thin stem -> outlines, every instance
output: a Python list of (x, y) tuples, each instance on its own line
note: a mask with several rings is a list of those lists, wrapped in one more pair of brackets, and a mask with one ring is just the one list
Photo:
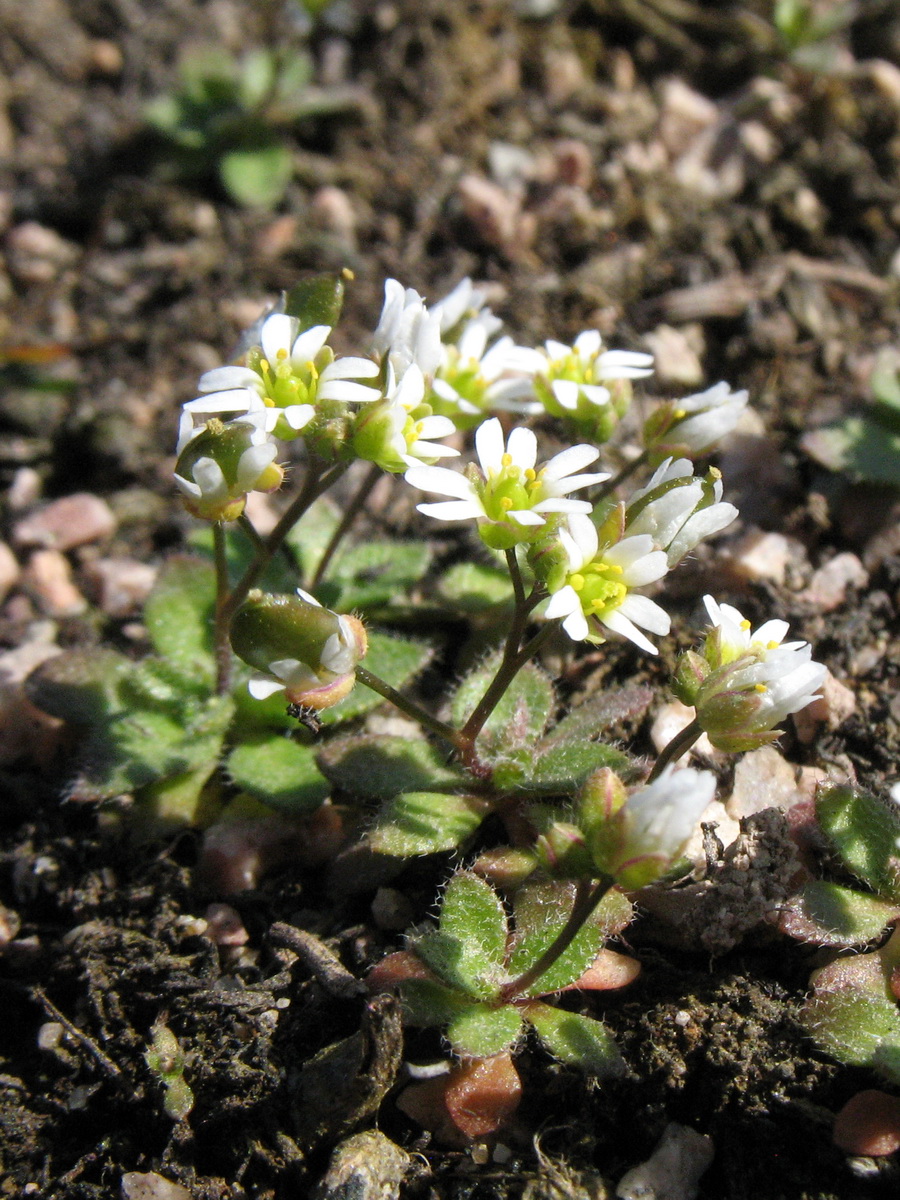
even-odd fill
[(536, 636), (519, 650), (518, 645), (526, 611), (521, 622), (514, 622), (498, 672), (460, 732), (468, 747), (472, 747), (488, 718), (518, 673), (528, 660), (535, 656), (543, 644), (559, 626), (560, 620), (548, 621)]
[(242, 513), (237, 522), (252, 544), (255, 550), (260, 551), (263, 547), (263, 538), (245, 513)]
[(455, 749), (461, 749), (461, 734), (451, 726), (434, 717), (413, 701), (405, 696), (385, 681), (361, 665), (356, 665), (355, 672), (357, 680), (394, 704), (397, 708), (446, 741)]
[(637, 457), (627, 464), (612, 478), (602, 484), (592, 498), (594, 505), (612, 493), (627, 479), (636, 471), (648, 462), (650, 453), (649, 449), (645, 449)]
[(308, 472), (300, 491), (282, 515), (272, 531), (264, 538), (254, 558), (222, 607), (222, 617), (229, 623), (237, 609), (258, 581), (271, 559), (278, 550), (290, 530), (317, 498), (322, 494), (347, 470), (349, 463), (340, 463), (323, 472), (321, 464), (310, 463)]
[(322, 579), (341, 541), (355, 520), (382, 474), (381, 468), (373, 463), (347, 507), (324, 551), (309, 585), (309, 590), (314, 591)]
[(231, 681), (232, 654), (229, 636), (229, 620), (226, 614), (229, 589), (225, 525), (221, 522), (214, 522), (213, 527), (213, 537), (216, 583), (215, 624), (214, 636), (216, 671), (216, 687), (218, 695), (225, 695), (230, 691)]
[(647, 781), (649, 783), (654, 781), (670, 763), (676, 760), (694, 745), (703, 732), (698, 720), (696, 718), (668, 743), (660, 753)]
[(578, 882), (571, 912), (564, 926), (550, 945), (527, 970), (502, 988), (500, 998), (507, 1002), (529, 991), (534, 983), (564, 954), (586, 922), (612, 886), (613, 879), (605, 877), (592, 886), (590, 880), (582, 880)]
[(506, 560), (514, 590), (515, 603), (517, 611), (523, 609), (526, 603), (523, 579), (514, 547), (505, 551)]

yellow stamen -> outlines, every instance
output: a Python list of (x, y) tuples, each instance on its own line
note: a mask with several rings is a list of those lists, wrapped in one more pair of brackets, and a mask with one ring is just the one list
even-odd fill
[(282, 347), (278, 349), (276, 353), (276, 357), (280, 363), (285, 361), (288, 357), (288, 353), (287, 349)]
[(535, 481), (537, 477), (534, 468), (527, 468), (524, 473), (526, 481), (531, 482)]
[(743, 630), (749, 630), (751, 627), (751, 623), (748, 619), (743, 619), (740, 624), (740, 628)]
[(585, 582), (584, 576), (579, 574), (575, 574), (570, 577), (569, 583), (576, 592), (580, 591), (584, 588)]
[(767, 688), (765, 684), (761, 683), (754, 684), (754, 690), (758, 693), (762, 693), (766, 692)]
[(674, 413), (674, 419), (678, 421), (683, 420), (687, 415), (687, 410), (681, 409), (676, 409)]
[(509, 511), (513, 505), (513, 500), (509, 497), (501, 497), (500, 502), (500, 507), (505, 511)]
[(507, 467), (511, 465), (513, 460), (509, 453), (504, 453), (501, 458), (501, 466)]

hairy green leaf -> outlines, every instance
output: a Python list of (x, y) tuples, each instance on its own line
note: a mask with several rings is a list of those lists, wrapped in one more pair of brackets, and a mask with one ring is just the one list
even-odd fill
[(530, 777), (520, 782), (521, 789), (546, 795), (570, 793), (576, 790), (593, 771), (601, 767), (609, 767), (616, 771), (626, 770), (631, 764), (630, 758), (618, 749), (600, 743), (584, 741), (576, 742), (557, 742), (552, 748), (539, 756), (531, 769)]
[(121, 683), (133, 669), (133, 664), (118, 652), (101, 647), (67, 651), (45, 661), (30, 674), (25, 683), (25, 691), (32, 703), (54, 717), (80, 725), (102, 724), (122, 710), (123, 702), (120, 693)]
[(487, 883), (469, 872), (458, 872), (449, 882), (444, 894), (438, 930), (423, 936), (415, 945), (415, 953), (447, 983), (479, 999), (491, 999), (497, 994), (503, 966), (507, 935), (506, 915), (499, 897)]
[(312, 578), (332, 537), (340, 523), (341, 513), (335, 501), (326, 495), (318, 498), (287, 534), (286, 541), (297, 561), (302, 579), (307, 580)]
[(456, 1053), (468, 1057), (489, 1057), (509, 1049), (522, 1033), (522, 1020), (517, 1009), (511, 1005), (494, 1007), (484, 1004), (469, 1004), (448, 1024), (446, 1035)]
[(543, 748), (548, 750), (557, 744), (570, 744), (574, 742), (598, 738), (605, 730), (624, 720), (633, 720), (642, 716), (647, 710), (653, 698), (652, 688), (636, 685), (595, 693), (573, 709), (549, 731), (543, 742)]
[(392, 797), (383, 807), (368, 838), (369, 845), (377, 853), (404, 858), (450, 850), (459, 847), (473, 834), (483, 820), (488, 808), (487, 802), (479, 797), (427, 792), (412, 792)]
[(502, 605), (511, 606), (513, 601), (513, 590), (508, 571), (497, 567), (473, 562), (463, 562), (454, 565), (442, 574), (437, 586), (437, 594), (448, 606), (466, 613), (477, 613), (489, 608)]
[(144, 619), (150, 639), (157, 653), (179, 665), (213, 679), (213, 623), (216, 593), (215, 572), (211, 564), (200, 559), (177, 555), (165, 564), (145, 604)]
[[(504, 764), (513, 769), (515, 779), (526, 770), (536, 743), (543, 733), (554, 704), (554, 691), (548, 676), (537, 665), (529, 663), (517, 675), (487, 720), (478, 739), (479, 753), (491, 764)], [(451, 721), (460, 727), (476, 707), (495, 676), (500, 663), (500, 656), (495, 654), (469, 674), (458, 687), (451, 704)]]
[(848, 785), (825, 788), (815, 801), (817, 818), (829, 841), (849, 871), (868, 885), (883, 898), (900, 902), (900, 852), (897, 847), (900, 836), (900, 814), (871, 794)]
[[(569, 883), (544, 882), (524, 885), (517, 893), (514, 912), (515, 920), (515, 933), (506, 968), (509, 975), (514, 978), (527, 971), (550, 946), (563, 929), (572, 909), (576, 889)], [(542, 973), (525, 994), (535, 996), (553, 993), (576, 981), (595, 960), (603, 944), (603, 931), (596, 919), (589, 919), (580, 929), (568, 947), (546, 971)]]
[(236, 746), (228, 757), (226, 766), (234, 784), (271, 807), (293, 814), (315, 810), (328, 797), (330, 785), (317, 768), (314, 749), (282, 736), (260, 735)]
[(823, 945), (841, 947), (859, 946), (879, 936), (889, 923), (900, 915), (898, 906), (829, 881), (811, 880), (804, 884), (798, 893), (789, 899), (781, 909), (779, 925), (789, 936)]
[(353, 546), (340, 553), (319, 590), (319, 598), (328, 606), (344, 611), (378, 609), (406, 598), (410, 590), (418, 585), (430, 566), (434, 551), (423, 542), (368, 542)]
[(624, 1074), (625, 1065), (613, 1036), (601, 1022), (592, 1018), (552, 1007), (543, 1003), (533, 1002), (525, 1010), (526, 1019), (533, 1025), (541, 1041), (549, 1052), (568, 1065), (576, 1066), (590, 1074), (605, 1079), (617, 1078)]
[(293, 173), (293, 158), (288, 148), (275, 140), (270, 143), (226, 151), (221, 157), (219, 163), (219, 172), (224, 187), (233, 200), (242, 205), (264, 208), (272, 208), (283, 198)]
[(332, 740), (322, 747), (318, 756), (320, 769), (335, 785), (356, 796), (367, 799), (388, 799), (402, 792), (455, 790), (465, 786), (468, 777), (447, 762), (448, 752), (421, 739), (376, 735), (357, 735)]

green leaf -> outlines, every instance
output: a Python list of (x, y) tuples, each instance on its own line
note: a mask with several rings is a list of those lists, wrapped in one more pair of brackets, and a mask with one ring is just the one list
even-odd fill
[(895, 1048), (900, 1047), (900, 1015), (896, 1003), (883, 994), (879, 996), (870, 991), (848, 989), (832, 992), (818, 991), (804, 1006), (802, 1019), (818, 1046), (841, 1062), (851, 1065), (874, 1066), (876, 1053), (885, 1046)]
[(457, 991), (437, 981), (418, 978), (412, 978), (403, 981), (396, 987), (403, 1007), (403, 1018), (405, 1024), (424, 1027), (443, 1025), (457, 1017), (459, 1013), (470, 1005), (471, 1001)]
[(614, 1038), (601, 1022), (589, 1017), (559, 1009), (535, 1001), (525, 1008), (525, 1017), (535, 1029), (541, 1041), (549, 1052), (566, 1064), (578, 1067), (592, 1075), (609, 1079), (621, 1077), (625, 1071), (625, 1065)]
[[(548, 676), (534, 664), (528, 663), (517, 675), (489, 717), (477, 741), (480, 755), (492, 764), (501, 764), (504, 759), (516, 763), (520, 768), (530, 761), (535, 745), (543, 733), (555, 701), (554, 691)], [(465, 678), (455, 693), (451, 705), (452, 722), (460, 727), (475, 708), (496, 675), (500, 662), (500, 655), (494, 654)]]
[[(425, 667), (433, 652), (427, 644), (397, 637), (376, 631), (368, 630), (368, 651), (363, 663), (365, 667), (396, 689), (401, 690)], [(320, 717), (323, 725), (330, 725), (355, 718), (371, 710), (383, 702), (383, 698), (358, 682), (352, 692), (338, 704), (321, 712)]]
[(529, 777), (518, 784), (521, 789), (546, 795), (570, 793), (576, 790), (593, 771), (601, 767), (608, 767), (618, 772), (626, 771), (632, 764), (628, 755), (612, 747), (597, 743), (581, 741), (555, 744), (550, 750), (540, 756), (533, 765)]
[(816, 802), (817, 818), (826, 836), (848, 870), (868, 885), (883, 898), (900, 902), (900, 853), (897, 848), (900, 835), (900, 813), (861, 789), (848, 786), (832, 786), (821, 791)]
[(425, 543), (371, 542), (354, 546), (341, 553), (318, 591), (321, 602), (340, 611), (367, 610), (383, 607), (407, 598), (409, 591), (418, 585), (428, 570), (433, 557), (433, 551)]
[(149, 657), (137, 664), (121, 679), (120, 692), (126, 707), (157, 707), (165, 711), (178, 712), (184, 704), (191, 705), (209, 698), (212, 690), (211, 680), (202, 673), (187, 670), (168, 659)]
[(120, 693), (121, 683), (133, 669), (133, 663), (115, 651), (101, 647), (86, 649), (70, 650), (45, 661), (30, 674), (25, 682), (25, 691), (32, 703), (52, 716), (79, 725), (102, 724), (121, 711), (123, 704)]
[(203, 674), (211, 680), (213, 676), (213, 627), (216, 592), (215, 572), (212, 565), (197, 558), (177, 555), (165, 564), (145, 604), (144, 619), (152, 645), (159, 654), (188, 669)]
[[(570, 883), (545, 882), (525, 885), (515, 894), (515, 934), (506, 969), (509, 976), (515, 978), (530, 968), (559, 935), (565, 925), (572, 908), (575, 890)], [(579, 978), (595, 960), (603, 944), (603, 931), (595, 917), (584, 923), (570, 945), (524, 994), (531, 996), (546, 995), (560, 990)]]
[(311, 811), (319, 807), (329, 794), (330, 785), (317, 768), (314, 749), (282, 736), (260, 735), (236, 746), (228, 756), (226, 767), (234, 783), (240, 788), (269, 806), (291, 814)]
[(802, 438), (803, 447), (814, 459), (833, 471), (843, 471), (869, 482), (900, 487), (900, 436), (878, 420), (855, 415), (838, 425), (828, 426), (810, 432)]
[(391, 798), (401, 792), (450, 791), (464, 787), (470, 778), (447, 762), (448, 751), (422, 739), (377, 735), (352, 735), (330, 741), (320, 749), (318, 759), (321, 770), (333, 784), (359, 798), (382, 800)]
[(404, 858), (456, 849), (466, 842), (478, 828), (488, 811), (488, 801), (472, 796), (425, 792), (402, 793), (390, 799), (382, 809), (368, 838), (369, 846), (377, 853)]
[(594, 739), (610, 727), (624, 720), (634, 720), (644, 715), (652, 701), (653, 693), (650, 688), (637, 685), (596, 692), (572, 710), (548, 732), (543, 744), (544, 748), (549, 749), (557, 744), (570, 743), (577, 740)]
[(465, 562), (454, 565), (442, 574), (437, 584), (437, 596), (448, 606), (466, 613), (476, 613), (500, 605), (512, 606), (514, 596), (512, 584), (507, 570), (474, 562)]
[(233, 707), (229, 697), (215, 697), (192, 710), (186, 707), (181, 713), (135, 710), (123, 713), (95, 731), (84, 749), (85, 765), (71, 790), (78, 799), (97, 801), (128, 792), (159, 779), (179, 775), (217, 763), (221, 753), (222, 743), (233, 713)]
[(892, 348), (886, 348), (877, 355), (870, 380), (870, 387), (879, 412), (880, 417), (897, 429), (897, 423), (900, 419), (900, 352)]
[(522, 1030), (522, 1020), (517, 1009), (511, 1005), (494, 1007), (484, 1004), (474, 1005), (470, 1004), (448, 1024), (446, 1035), (456, 1053), (468, 1057), (489, 1057), (507, 1050), (520, 1037)]
[(900, 908), (863, 893), (823, 880), (810, 880), (782, 906), (778, 926), (792, 937), (822, 945), (848, 948), (861, 945), (879, 936), (888, 924), (900, 915)]
[(877, 1045), (872, 1057), (872, 1067), (886, 1080), (895, 1086), (900, 1086), (900, 1038), (892, 1041), (883, 1041)]
[(233, 200), (242, 205), (266, 208), (272, 208), (283, 198), (293, 173), (293, 160), (290, 151), (283, 145), (274, 142), (270, 144), (250, 148), (229, 150), (222, 155), (219, 164), (219, 172), (224, 187)]
[[(232, 525), (225, 529), (225, 556), (230, 580), (238, 581), (255, 556), (255, 550), (251, 541), (240, 527)], [(258, 584), (262, 591), (274, 593), (289, 593), (294, 591), (300, 582), (300, 572), (286, 560), (285, 555), (277, 554), (269, 563)], [(212, 527), (208, 523), (191, 530), (187, 540), (193, 550), (213, 563), (215, 553)]]
[(502, 972), (507, 936), (507, 923), (505, 911), (499, 897), (487, 883), (469, 872), (459, 872), (450, 879), (444, 894), (438, 931), (424, 935), (415, 945), (415, 953), (448, 984), (479, 999), (492, 999), (497, 993)]

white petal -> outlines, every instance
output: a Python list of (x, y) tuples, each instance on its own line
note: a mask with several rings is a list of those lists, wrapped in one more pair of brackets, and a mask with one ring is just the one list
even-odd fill
[(227, 487), (221, 467), (215, 460), (209, 457), (201, 457), (195, 463), (192, 470), (193, 479), (199, 486), (203, 495), (208, 496), (213, 496), (227, 493)]
[(619, 609), (614, 611), (601, 618), (601, 623), (611, 630), (623, 636), (647, 652), (656, 655), (658, 650)]
[(293, 430), (298, 431), (304, 428), (312, 419), (315, 415), (315, 406), (307, 404), (300, 405), (290, 405), (280, 411), (286, 422)]
[(417, 489), (460, 498), (471, 502), (474, 498), (472, 486), (467, 478), (460, 473), (446, 468), (423, 466), (411, 469), (404, 477), (408, 483)]
[(523, 470), (533, 469), (536, 461), (537, 447), (537, 440), (534, 433), (530, 428), (518, 427), (512, 430), (507, 441), (507, 452), (510, 456), (514, 464)]
[(349, 356), (345, 356), (336, 359), (322, 370), (320, 380), (373, 378), (379, 375), (380, 367), (369, 358)]
[(373, 402), (382, 398), (381, 390), (358, 383), (341, 379), (332, 379), (320, 384), (316, 393), (318, 399), (342, 401), (348, 403)]
[(602, 342), (601, 334), (596, 330), (588, 330), (579, 334), (574, 343), (573, 347), (578, 353), (582, 360), (595, 357), (599, 353)]
[(499, 472), (502, 466), (502, 457), (505, 451), (502, 427), (499, 419), (493, 418), (481, 424), (475, 432), (475, 441), (476, 451), (484, 476), (488, 477), (491, 472)]
[(595, 377), (599, 379), (632, 379), (645, 377), (653, 373), (653, 356), (645, 353), (625, 351), (607, 351), (600, 355), (595, 366)]
[(299, 322), (285, 313), (275, 313), (268, 317), (263, 324), (260, 335), (261, 344), (265, 358), (272, 366), (284, 360), (289, 356), (292, 343), (295, 337)]
[(577, 611), (581, 613), (581, 604), (578, 595), (570, 585), (566, 585), (551, 596), (545, 610), (545, 618), (553, 619), (567, 615)]
[(583, 468), (596, 460), (599, 456), (599, 450), (585, 444), (580, 444), (566, 449), (557, 454), (542, 467), (542, 474), (544, 479), (552, 482), (557, 481)]
[[(597, 530), (592, 521), (586, 515), (574, 514), (568, 518), (568, 531), (580, 557), (579, 567), (590, 561), (596, 556), (599, 546), (599, 542)], [(561, 537), (565, 530), (561, 531)]]
[(302, 599), (308, 603), (320, 608), (321, 606), (320, 602), (310, 593), (299, 587), (296, 590), (296, 594)]
[(224, 366), (209, 370), (201, 376), (198, 385), (199, 391), (203, 393), (228, 390), (238, 388), (250, 388), (259, 392), (262, 387), (262, 381), (259, 375), (249, 368), (240, 366)]
[(574, 514), (586, 514), (591, 512), (593, 506), (587, 501), (577, 500), (564, 497), (554, 497), (534, 504), (532, 510), (539, 513), (546, 512)]
[(173, 477), (177, 486), (186, 494), (194, 498), (200, 498), (202, 493), (200, 487), (192, 481), (181, 476), (176, 473)]
[(566, 478), (554, 484), (547, 490), (556, 495), (565, 495), (575, 490), (603, 482), (610, 478), (609, 473), (590, 473), (576, 475)]
[(293, 365), (300, 366), (312, 361), (326, 342), (332, 327), (325, 325), (316, 325), (300, 333), (295, 339), (290, 349), (290, 357)]
[(578, 610), (571, 613), (563, 622), (563, 628), (567, 635), (574, 640), (578, 641), (587, 639), (590, 633), (590, 628), (582, 610), (579, 605)]
[(255, 486), (261, 473), (277, 457), (277, 447), (272, 443), (250, 446), (240, 457), (238, 462), (236, 484), (241, 491), (252, 490)]
[(536, 511), (530, 510), (509, 510), (506, 515), (520, 525), (525, 526), (539, 526), (545, 523), (544, 518), (539, 515)]
[(565, 409), (571, 411), (576, 409), (581, 386), (570, 380), (554, 380), (550, 386), (557, 402)]
[(214, 414), (232, 412), (236, 413), (248, 411), (252, 406), (261, 404), (259, 393), (245, 388), (236, 389), (216, 392), (201, 396), (184, 404), (183, 408), (185, 412), (201, 414)]
[(419, 435), (423, 438), (428, 439), (446, 437), (456, 432), (456, 427), (450, 418), (442, 416), (429, 416), (418, 422)]
[(457, 520), (464, 520), (482, 516), (481, 508), (476, 506), (474, 501), (460, 501), (441, 502), (433, 504), (421, 504), (417, 506), (417, 510), (424, 515), (440, 520), (452, 521)]
[(254, 699), (263, 700), (276, 693), (284, 690), (285, 684), (263, 677), (255, 677), (248, 681), (247, 687), (250, 694)]
[(670, 632), (671, 622), (669, 615), (657, 604), (647, 597), (638, 595), (629, 594), (622, 603), (619, 610), (637, 625), (657, 635), (666, 635)]

